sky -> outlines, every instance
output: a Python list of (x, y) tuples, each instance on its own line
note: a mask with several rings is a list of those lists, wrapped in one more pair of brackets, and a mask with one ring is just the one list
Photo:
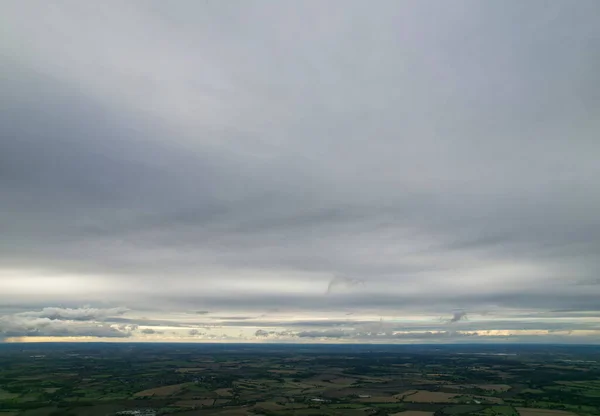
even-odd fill
[(208, 1), (108, 0), (100, 2), (4, 0), (0, 18), (0, 341), (97, 341), (398, 343), (525, 342), (600, 343), (600, 3), (596, 0), (408, 1)]

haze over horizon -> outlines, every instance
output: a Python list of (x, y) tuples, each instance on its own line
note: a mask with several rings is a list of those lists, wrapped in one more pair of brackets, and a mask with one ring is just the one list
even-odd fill
[(593, 0), (517, 1), (326, 1), (253, 2), (128, 0), (95, 2), (6, 0), (0, 18), (0, 341), (371, 342), (389, 343), (520, 342), (600, 343), (600, 54), (600, 2)]

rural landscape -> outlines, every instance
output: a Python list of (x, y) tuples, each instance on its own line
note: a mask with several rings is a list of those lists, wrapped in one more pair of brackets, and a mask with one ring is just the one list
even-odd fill
[(0, 0), (0, 416), (600, 416), (600, 0), (286, 0)]
[(58, 343), (54, 344), (0, 344), (0, 416), (71, 416), (314, 415), (489, 416), (600, 416), (600, 348), (591, 346), (479, 345), (312, 345), (268, 344), (119, 344), (101, 343), (79, 344)]

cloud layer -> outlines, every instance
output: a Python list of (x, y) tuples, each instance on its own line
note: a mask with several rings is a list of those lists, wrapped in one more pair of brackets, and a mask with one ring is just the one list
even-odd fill
[[(419, 330), (422, 335), (461, 331), (453, 325), (516, 331), (522, 322), (530, 330), (593, 328), (599, 307), (600, 197), (600, 118), (600, 61), (596, 53), (600, 7), (596, 0), (483, 3), (468, 0), (448, 5), (425, 1), (381, 1), (374, 5), (358, 1), (250, 3), (231, 6), (217, 2), (105, 1), (98, 5), (65, 0), (54, 3), (8, 1), (0, 18), (0, 202), (0, 312), (3, 335), (168, 336), (169, 328), (118, 329), (126, 309), (132, 325), (162, 321), (164, 327), (182, 328), (181, 336), (199, 338), (202, 326), (223, 328), (211, 340), (285, 338), (294, 327), (294, 338), (354, 340), (358, 329), (293, 325), (297, 321), (393, 319), (439, 321)], [(486, 322), (473, 323), (471, 317), (487, 311)], [(255, 321), (216, 318), (214, 314)]]
[(104, 322), (104, 318), (124, 313), (123, 308), (103, 309), (89, 308), (77, 309), (49, 307), (39, 311), (32, 311), (0, 316), (0, 340), (7, 338), (34, 337), (89, 337), (112, 338), (125, 338), (131, 336), (131, 331), (138, 327), (129, 325), (116, 325)]

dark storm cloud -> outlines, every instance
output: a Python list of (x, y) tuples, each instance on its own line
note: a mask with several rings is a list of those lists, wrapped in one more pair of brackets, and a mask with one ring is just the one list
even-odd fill
[[(109, 298), (132, 308), (160, 310), (222, 311), (220, 319), (233, 326), (273, 307), (286, 311), (422, 311), (440, 315), (457, 308), (503, 313), (507, 309), (598, 311), (600, 176), (598, 129), (600, 60), (593, 52), (598, 34), (598, 1), (546, 2), (513, 0), (500, 4), (465, 1), (451, 6), (430, 2), (383, 2), (367, 6), (362, 2), (270, 4), (262, 1), (230, 7), (218, 3), (106, 2), (93, 7), (80, 2), (9, 2), (0, 17), (2, 67), (0, 109), (0, 303), (65, 304)], [(82, 320), (106, 319), (109, 315), (49, 311), (38, 318)], [(114, 322), (149, 325), (161, 319), (116, 318)], [(450, 321), (463, 325), (462, 317), (454, 313)]]

